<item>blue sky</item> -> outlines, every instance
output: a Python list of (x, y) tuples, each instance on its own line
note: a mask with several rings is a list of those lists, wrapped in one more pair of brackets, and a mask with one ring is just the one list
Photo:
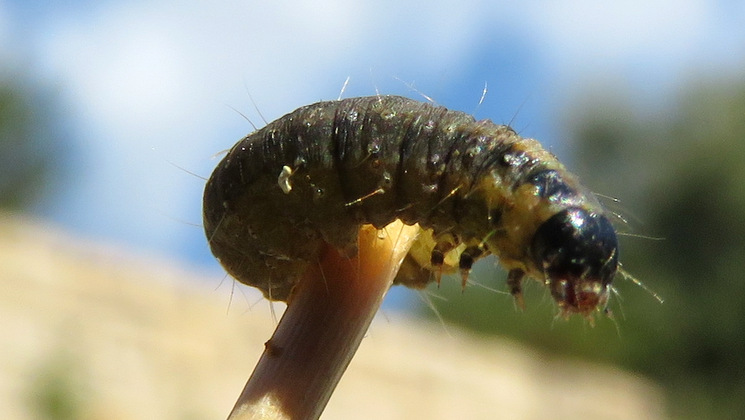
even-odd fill
[[(538, 138), (563, 158), (571, 158), (561, 124), (562, 108), (597, 86), (612, 86), (625, 92), (641, 106), (665, 106), (682, 82), (701, 76), (740, 75), (745, 65), (745, 2), (685, 0), (596, 2), (592, 0), (499, 2), (483, 1), (435, 2), (427, 1), (339, 1), (257, 2), (228, 0), (212, 2), (151, 0), (147, 1), (55, 2), (0, 0), (0, 61), (8, 68), (26, 73), (58, 92), (79, 152), (76, 182), (65, 196), (40, 213), (63, 227), (91, 238), (122, 244), (144, 253), (166, 256), (214, 273), (221, 271), (209, 252), (200, 226), (202, 181), (168, 162), (205, 177), (220, 159), (213, 157), (253, 129), (234, 107), (258, 125), (264, 125), (248, 94), (268, 121), (307, 103), (337, 98), (346, 79), (350, 80), (343, 97), (381, 93), (420, 97), (412, 86), (445, 106), (513, 125), (526, 136)], [(489, 89), (483, 104), (477, 106), (485, 85)]]

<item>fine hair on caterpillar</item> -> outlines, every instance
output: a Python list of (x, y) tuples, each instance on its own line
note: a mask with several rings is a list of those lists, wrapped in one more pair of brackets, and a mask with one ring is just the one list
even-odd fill
[[(608, 217), (623, 228), (615, 230), (618, 237), (632, 238), (653, 241), (662, 241), (666, 238), (639, 233), (635, 233), (639, 225), (643, 224), (642, 220), (629, 209), (623, 206), (619, 198), (596, 192), (592, 193), (599, 198), (601, 203), (606, 210)], [(659, 294), (631, 273), (624, 269), (623, 265), (619, 262), (617, 271), (623, 280), (629, 281), (647, 293), (661, 304), (664, 303), (664, 298)], [(620, 298), (620, 293), (615, 287), (611, 286), (611, 292)], [(606, 307), (606, 313), (610, 315), (610, 310)], [(637, 225), (636, 229), (634, 225)]]
[(605, 308), (618, 265), (618, 244), (615, 230), (595, 197), (549, 152), (535, 140), (520, 137), (512, 128), (428, 103), (395, 96), (371, 96), (315, 103), (298, 109), (245, 136), (224, 157), (207, 182), (204, 195), (204, 227), (212, 251), (230, 274), (243, 283), (259, 288), (270, 300), (287, 300), (308, 264), (315, 264), (325, 243), (353, 257), (357, 251), (357, 236), (360, 226), (368, 223), (380, 229), (397, 219), (409, 225), (418, 224), (422, 230), (394, 282), (420, 289), (444, 274), (460, 272), (464, 287), (474, 261), (495, 254), (507, 272), (508, 291), (522, 304), (522, 279), (532, 277), (548, 287), (563, 316), (576, 313), (587, 317)]

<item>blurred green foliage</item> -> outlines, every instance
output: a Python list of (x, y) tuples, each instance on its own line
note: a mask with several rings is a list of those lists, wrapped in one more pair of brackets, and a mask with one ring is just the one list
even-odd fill
[(43, 360), (32, 375), (31, 385), (27, 391), (29, 408), (38, 420), (72, 420), (84, 418), (84, 413), (87, 408), (86, 396), (92, 393), (81, 372), (84, 370), (77, 359), (66, 351), (62, 350), (51, 353), (48, 360)]
[(11, 77), (0, 77), (0, 209), (19, 211), (29, 210), (57, 188), (64, 159), (70, 151), (65, 149), (65, 142), (56, 117), (53, 112), (54, 106), (51, 96), (16, 74)]
[[(666, 299), (662, 304), (642, 288), (618, 276), (615, 283), (618, 293), (610, 304), (615, 320), (600, 316), (594, 329), (584, 319), (553, 320), (556, 310), (547, 291), (535, 282), (526, 286), (527, 311), (515, 310), (510, 297), (472, 286), (462, 293), (457, 281), (443, 282), (442, 288), (430, 290), (444, 299), (431, 298), (444, 319), (486, 334), (498, 334), (524, 341), (552, 356), (577, 357), (611, 363), (648, 375), (666, 388), (672, 418), (745, 418), (745, 281), (740, 281), (745, 271), (745, 80), (704, 83), (685, 87), (670, 109), (649, 111), (617, 91), (591, 97), (571, 108), (567, 115), (568, 133), (577, 158), (568, 165), (594, 191), (622, 199), (619, 203), (606, 199), (608, 209), (622, 215), (628, 222), (619, 221), (618, 230), (626, 235), (621, 238), (621, 259), (624, 268)], [(474, 280), (505, 291), (504, 272), (473, 275)]]

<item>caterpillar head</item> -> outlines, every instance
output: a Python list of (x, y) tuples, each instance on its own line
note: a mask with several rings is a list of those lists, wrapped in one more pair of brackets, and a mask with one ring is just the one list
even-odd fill
[(545, 281), (564, 316), (577, 313), (587, 317), (596, 309), (606, 307), (610, 286), (618, 267), (618, 245), (615, 231), (610, 222), (604, 215), (577, 207), (571, 207), (556, 214), (543, 223), (536, 232), (532, 242), (531, 252), (536, 266), (542, 269)]

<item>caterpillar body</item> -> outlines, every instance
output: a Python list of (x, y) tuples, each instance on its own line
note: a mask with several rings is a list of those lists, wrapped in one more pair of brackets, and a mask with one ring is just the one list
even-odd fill
[(204, 196), (204, 226), (212, 252), (233, 277), (260, 290), (271, 300), (287, 300), (308, 264), (315, 264), (324, 242), (354, 256), (360, 224), (371, 224), (380, 229), (398, 218), (407, 224), (419, 224), (423, 230), (394, 281), (413, 287), (422, 287), (444, 272), (462, 271), (464, 282), (474, 261), (492, 253), (508, 271), (507, 285), (515, 298), (521, 299), (521, 282), (526, 275), (546, 284), (564, 316), (576, 313), (587, 316), (606, 305), (612, 280), (618, 268), (618, 247), (616, 233), (595, 197), (549, 152), (535, 140), (522, 138), (512, 128), (485, 120), (477, 121), (468, 114), (397, 96), (372, 96), (317, 103), (299, 108), (241, 139), (218, 165), (206, 184)]

